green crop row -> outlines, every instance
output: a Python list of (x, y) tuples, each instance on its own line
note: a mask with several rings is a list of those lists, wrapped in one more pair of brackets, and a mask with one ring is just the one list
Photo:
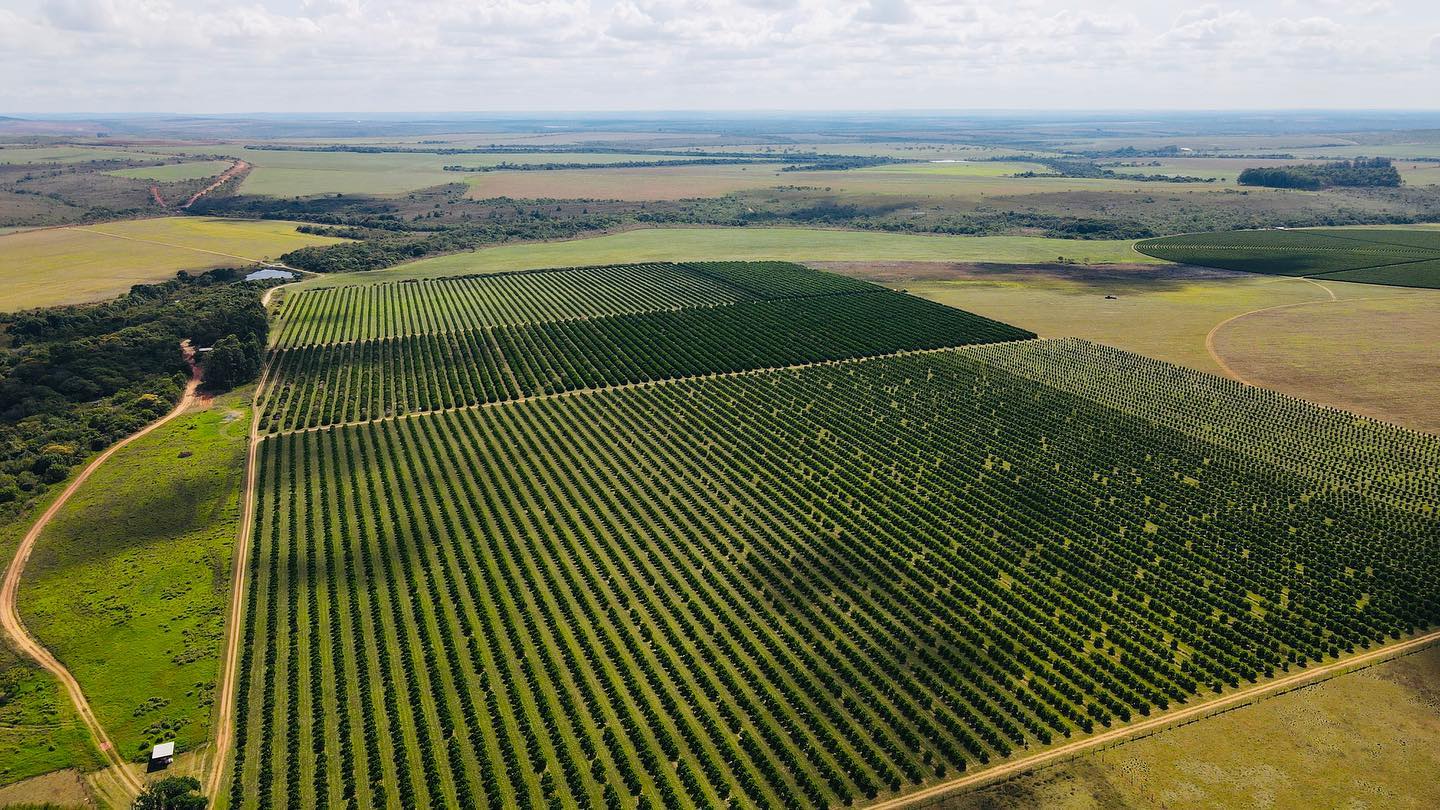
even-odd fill
[(232, 806), (816, 807), (861, 802), (1391, 639), (1440, 622), (1440, 532), (1433, 483), (1440, 461), (1436, 440), (1078, 341), (1031, 341), (618, 389), (271, 437), (262, 442)]
[(272, 379), (266, 388), (265, 423), (272, 432), (387, 417), (401, 414), (489, 403), (556, 392), (857, 357), (901, 351), (1031, 338), (1033, 333), (917, 298), (871, 287), (872, 292), (740, 303), (727, 306), (491, 328), (479, 331), (417, 336), (279, 351), (272, 361)]

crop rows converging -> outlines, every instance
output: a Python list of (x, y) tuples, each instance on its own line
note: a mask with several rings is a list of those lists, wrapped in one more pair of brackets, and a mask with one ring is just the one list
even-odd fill
[(1029, 338), (1033, 333), (931, 302), (867, 285), (868, 291), (786, 299), (750, 301), (724, 306), (520, 325), (282, 350), (274, 356), (264, 406), (266, 427), (271, 431), (290, 430), (501, 401), (556, 392), (932, 348)]
[[(277, 348), (479, 329), (485, 327), (725, 304), (757, 297), (723, 281), (667, 263), (562, 269), (310, 289), (293, 294), (285, 303), (277, 329)], [(806, 269), (811, 277), (823, 275)]]
[(232, 806), (815, 807), (867, 800), (1431, 626), (1440, 619), (1440, 531), (1432, 485), (1440, 454), (1433, 439), (1334, 413), (1078, 341), (1027, 341), (620, 388), (274, 436), (262, 441), (239, 686)]
[(1440, 287), (1440, 231), (1388, 229), (1310, 229), (1300, 230), (1238, 231), (1180, 235), (1140, 241), (1136, 246), (1142, 253), (1170, 261), (1263, 274), (1311, 277), (1334, 280), (1422, 287)]

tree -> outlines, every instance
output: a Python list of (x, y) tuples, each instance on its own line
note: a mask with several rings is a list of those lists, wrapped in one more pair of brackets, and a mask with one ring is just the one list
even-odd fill
[(208, 799), (199, 793), (201, 785), (194, 777), (170, 777), (151, 784), (137, 797), (132, 807), (136, 810), (204, 810), (208, 804)]

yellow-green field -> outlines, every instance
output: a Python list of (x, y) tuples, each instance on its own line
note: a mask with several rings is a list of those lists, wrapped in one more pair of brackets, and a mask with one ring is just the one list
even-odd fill
[(450, 155), (411, 153), (363, 153), (254, 150), (235, 145), (206, 147), (167, 147), (155, 149), (171, 154), (221, 154), (247, 161), (254, 167), (241, 185), (241, 193), (285, 197), (340, 193), (377, 194), (396, 194), (445, 183), (466, 182), (478, 175), (443, 171), (446, 164), (477, 167), (511, 163), (588, 163), (601, 164), (640, 160), (679, 160), (683, 157), (600, 153), (497, 154), (472, 154)]
[(133, 284), (161, 281), (172, 277), (180, 269), (196, 271), (223, 266), (241, 266), (277, 256), (300, 247), (333, 243), (340, 240), (297, 233), (295, 222), (226, 220), (195, 217), (176, 217), (27, 231), (0, 236), (0, 311), (101, 300), (125, 293)]
[(152, 180), (162, 182), (176, 182), (214, 177), (229, 169), (232, 164), (228, 161), (197, 161), (168, 165), (117, 170), (108, 174), (135, 179)]
[(734, 260), (844, 261), (882, 258), (916, 261), (985, 261), (1007, 263), (1052, 262), (1061, 257), (1092, 264), (1127, 262), (1158, 264), (1157, 260), (1136, 253), (1130, 240), (1065, 240), (1036, 237), (1000, 236), (934, 236), (797, 228), (669, 228), (636, 230), (594, 238), (503, 246), (423, 260), (380, 271), (322, 276), (304, 283), (311, 286), (330, 286), (551, 267), (614, 264), (650, 261)]
[(0, 163), (7, 164), (52, 163), (65, 163), (133, 158), (138, 156), (133, 153), (117, 149), (64, 146), (60, 147), (34, 147), (9, 146), (0, 148)]
[(1371, 808), (1375, 810), (1418, 810), (1440, 806), (1440, 703), (1440, 649), (1434, 648), (1046, 769), (943, 803), (946, 810), (978, 810), (982, 808), (1041, 807), (1069, 810), (1150, 807), (1178, 810), (1223, 808)]
[(1164, 193), (1183, 191), (1218, 193), (1217, 184), (1175, 186), (1130, 180), (1045, 177), (1025, 178), (1002, 176), (1028, 170), (1044, 171), (1043, 165), (1007, 161), (999, 171), (984, 163), (952, 164), (905, 164), (850, 171), (804, 171), (782, 172), (774, 165), (710, 165), (537, 172), (496, 172), (471, 176), (469, 196), (482, 199), (495, 197), (645, 200), (669, 200), (720, 195), (738, 191), (791, 186), (815, 187), (842, 194), (883, 195), (911, 198), (951, 198), (977, 201), (987, 196), (1037, 194), (1085, 191)]

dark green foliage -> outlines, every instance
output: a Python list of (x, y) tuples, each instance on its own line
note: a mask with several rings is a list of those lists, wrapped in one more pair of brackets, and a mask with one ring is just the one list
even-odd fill
[(1334, 187), (1397, 187), (1401, 185), (1401, 176), (1388, 157), (1362, 158), (1325, 163), (1243, 169), (1236, 181), (1241, 185), (1310, 190)]
[(10, 343), (0, 360), (0, 503), (24, 503), (67, 475), (72, 465), (167, 412), (180, 395), (188, 370), (179, 345), (186, 339), (201, 347), (233, 336), (247, 347), (249, 377), (230, 375), (231, 383), (253, 378), (269, 326), (259, 302), (261, 286), (231, 283), (235, 271), (217, 271), (197, 277), (186, 274), (161, 284), (135, 286), (129, 294), (103, 304), (35, 309), (4, 316), (3, 324)]
[(204, 810), (208, 804), (207, 798), (199, 794), (201, 786), (197, 779), (187, 776), (172, 776), (150, 784), (135, 800), (132, 806), (135, 810)]
[[(1391, 640), (1439, 622), (1440, 440), (1080, 341), (1025, 341), (738, 376), (695, 379), (272, 437), (263, 442), (254, 558), (262, 577), (246, 632), (253, 667), (241, 689), (257, 701), (237, 751), (235, 806), (331, 806), (353, 800), (358, 806), (484, 803), (495, 806), (838, 806), (875, 797)], [(356, 749), (339, 782), (280, 779), (280, 764), (314, 755), (312, 728), (331, 728), (343, 713), (365, 725), (323, 745), (330, 762)], [(297, 675), (313, 644), (329, 650), (343, 705)], [(324, 713), (302, 718), (298, 692)]]
[[(900, 351), (1030, 338), (1033, 333), (921, 299), (864, 285), (869, 290), (672, 311), (491, 328), (486, 330), (292, 349), (277, 354), (263, 409), (271, 430), (285, 430), (502, 401), (564, 391), (841, 359)], [(843, 278), (802, 269), (811, 285), (816, 277)]]

